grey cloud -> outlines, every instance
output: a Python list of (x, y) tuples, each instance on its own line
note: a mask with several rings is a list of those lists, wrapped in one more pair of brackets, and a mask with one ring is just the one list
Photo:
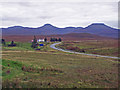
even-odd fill
[(37, 18), (44, 19), (50, 19), (54, 17), (49, 16), (40, 16)]
[(32, 3), (28, 2), (17, 2), (16, 4), (23, 6), (29, 7), (32, 6)]
[[(67, 26), (71, 25), (75, 26), (88, 24), (93, 22), (97, 22), (102, 21), (100, 22), (108, 23), (113, 26), (116, 26), (116, 24), (117, 23), (111, 21), (117, 21), (116, 20), (115, 14), (117, 17), (117, 6), (114, 6), (118, 3), (107, 3), (101, 2), (103, 3), (93, 2), (95, 3), (87, 2), (88, 3), (80, 2), (79, 3), (73, 2), (60, 2), (62, 3), (54, 2), (18, 2), (13, 2), (11, 3), (4, 3), (3, 6), (3, 10), (0, 11), (1, 12), (3, 12), (3, 16), (2, 21), (3, 21), (5, 26), (5, 23), (7, 27), (8, 23), (7, 21), (9, 21), (9, 25), (14, 23), (12, 22), (15, 22), (24, 25), (28, 26), (31, 25), (32, 27), (49, 22), (52, 24), (56, 25), (60, 27), (61, 26), (67, 25)], [(107, 20), (108, 22), (106, 22)], [(109, 22), (110, 20), (111, 22)]]
[(7, 17), (2, 17), (2, 21), (6, 21), (19, 22), (23, 22), (27, 20), (29, 20), (29, 18), (23, 18), (15, 17), (11, 17), (5, 16)]
[(17, 5), (24, 6), (29, 7), (27, 6), (32, 6), (32, 3), (28, 2), (0, 2), (2, 5), (10, 6), (13, 5)]
[(119, 23), (120, 25), (120, 22), (116, 21), (106, 21), (106, 22), (109, 26), (113, 26), (114, 28), (118, 28), (118, 24), (119, 26), (120, 27)]

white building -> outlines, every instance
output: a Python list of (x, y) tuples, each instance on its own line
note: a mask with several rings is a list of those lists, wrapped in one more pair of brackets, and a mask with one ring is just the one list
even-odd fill
[(44, 42), (44, 39), (38, 39), (37, 42)]

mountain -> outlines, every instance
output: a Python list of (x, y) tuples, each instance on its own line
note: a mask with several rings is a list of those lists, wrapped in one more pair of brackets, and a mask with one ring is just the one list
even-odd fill
[(2, 34), (5, 35), (53, 35), (60, 34), (58, 35), (62, 34), (75, 33), (88, 33), (97, 35), (101, 36), (112, 37), (116, 38), (118, 37), (118, 33), (119, 29), (116, 29), (108, 26), (102, 23), (94, 23), (84, 28), (82, 27), (71, 27), (59, 28), (50, 24), (46, 24), (40, 27), (36, 28), (32, 28), (19, 26), (15, 26), (6, 28), (2, 28)]

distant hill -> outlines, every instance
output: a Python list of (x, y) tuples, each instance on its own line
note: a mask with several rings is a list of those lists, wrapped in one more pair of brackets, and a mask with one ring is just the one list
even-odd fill
[[(103, 39), (108, 40), (112, 40), (112, 39), (116, 40), (113, 38), (105, 37), (92, 34), (84, 33), (69, 33), (69, 34), (55, 35), (36, 35), (36, 38), (39, 39), (44, 39), (46, 37), (48, 41), (49, 41), (51, 37), (54, 38), (54, 37), (57, 38), (62, 38), (63, 41), (72, 41), (87, 40), (105, 40)], [(12, 40), (16, 41), (25, 42), (30, 42), (33, 38), (35, 36), (31, 35), (3, 35), (2, 38), (3, 38), (7, 41), (12, 41)]]
[(32, 28), (19, 26), (15, 26), (6, 28), (2, 28), (2, 34), (5, 35), (55, 35), (59, 34), (59, 35), (63, 34), (74, 33), (86, 33), (93, 34), (101, 36), (110, 37), (116, 38), (118, 37), (118, 33), (119, 29), (116, 29), (108, 26), (102, 23), (94, 23), (84, 28), (82, 27), (71, 27), (59, 28), (54, 26), (50, 24), (46, 24), (43, 26), (36, 28)]

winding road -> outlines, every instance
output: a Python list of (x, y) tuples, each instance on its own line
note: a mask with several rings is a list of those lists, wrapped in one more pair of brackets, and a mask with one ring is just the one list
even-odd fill
[(59, 43), (55, 43), (50, 45), (51, 48), (61, 51), (66, 52), (78, 54), (89, 55), (90, 56), (103, 57), (107, 58), (120, 59), (120, 58), (116, 57), (108, 56), (99, 55), (93, 54), (89, 54), (77, 52), (68, 50), (65, 50), (60, 48), (54, 47), (57, 45), (62, 43), (60, 41)]

